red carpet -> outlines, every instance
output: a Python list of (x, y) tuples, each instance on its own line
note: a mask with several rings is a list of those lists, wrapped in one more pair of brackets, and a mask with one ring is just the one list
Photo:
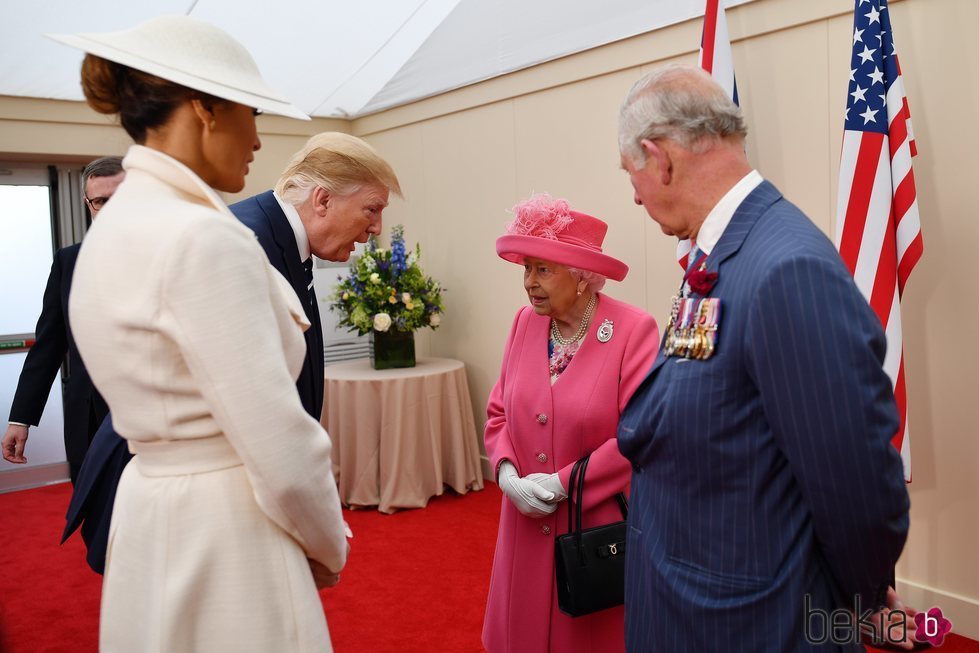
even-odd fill
[[(354, 533), (350, 558), (338, 586), (321, 592), (336, 653), (408, 653), (413, 652), (476, 653), (482, 651), (480, 636), (499, 514), (500, 494), (496, 486), (488, 483), (485, 490), (461, 496), (449, 494), (433, 499), (427, 508), (386, 515), (370, 510), (344, 511)], [(84, 546), (76, 533), (64, 546), (57, 546), (71, 489), (66, 483), (22, 492), (0, 494), (0, 531), (2, 538), (0, 561), (0, 650), (4, 653), (84, 653), (97, 651), (101, 577), (89, 570), (84, 560)]]
[[(350, 560), (337, 587), (321, 592), (336, 653), (480, 653), (480, 635), (501, 497), (496, 486), (488, 483), (486, 490), (461, 496), (449, 494), (432, 500), (426, 509), (405, 511), (390, 516), (367, 510), (344, 513), (355, 534)], [(70, 492), (67, 483), (18, 493), (0, 494), (0, 650), (4, 653), (84, 653), (97, 651), (99, 601), (101, 577), (90, 571), (84, 561), (84, 548), (77, 534), (62, 547), (57, 545)], [(952, 634), (938, 650), (942, 653), (979, 653), (978, 643)]]

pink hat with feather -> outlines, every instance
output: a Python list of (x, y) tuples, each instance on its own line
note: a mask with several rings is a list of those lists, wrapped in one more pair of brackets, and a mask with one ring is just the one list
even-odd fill
[(623, 280), (628, 272), (628, 265), (602, 252), (602, 244), (608, 228), (607, 224), (598, 218), (571, 210), (566, 200), (552, 198), (546, 194), (538, 194), (513, 207), (514, 220), (506, 226), (507, 233), (496, 240), (496, 251), (501, 258), (522, 265), (526, 256), (537, 258), (584, 270), (588, 270), (617, 281)]

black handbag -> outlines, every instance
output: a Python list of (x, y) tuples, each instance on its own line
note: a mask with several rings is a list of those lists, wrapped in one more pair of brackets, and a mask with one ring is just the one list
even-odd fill
[(624, 594), (626, 523), (628, 508), (624, 495), (620, 493), (616, 496), (623, 516), (623, 521), (582, 530), (582, 500), (584, 495), (585, 475), (589, 456), (585, 456), (573, 466), (568, 489), (568, 532), (555, 540), (555, 556), (558, 605), (563, 613), (572, 617), (581, 616), (623, 604)]

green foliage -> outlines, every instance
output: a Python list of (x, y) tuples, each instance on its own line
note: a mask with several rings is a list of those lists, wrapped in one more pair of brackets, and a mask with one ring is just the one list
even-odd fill
[(369, 240), (364, 255), (357, 259), (346, 278), (340, 277), (340, 281), (331, 297), (331, 306), (340, 316), (340, 325), (365, 334), (375, 328), (380, 331), (394, 330), (410, 332), (423, 327), (438, 328), (443, 310), (442, 290), (438, 282), (424, 275), (418, 264), (420, 245), (406, 256), (402, 225), (392, 228), (392, 247), (388, 250), (379, 248), (373, 235)]

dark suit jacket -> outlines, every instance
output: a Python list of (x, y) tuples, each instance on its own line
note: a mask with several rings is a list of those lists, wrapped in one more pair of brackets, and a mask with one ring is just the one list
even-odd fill
[(310, 295), (294, 232), (271, 190), (229, 206), (237, 218), (255, 233), (270, 262), (290, 283), (306, 309), (312, 327), (306, 331), (307, 357), (297, 382), (297, 387), (304, 407), (318, 421), (321, 416), (324, 392), (324, 365), (322, 329), (318, 307), (307, 300)]
[(111, 415), (107, 415), (94, 436), (75, 483), (71, 500), (66, 516), (67, 524), (63, 532), (62, 543), (80, 526), (82, 538), (87, 548), (86, 560), (91, 568), (99, 574), (103, 574), (109, 529), (116, 490), (123, 471), (131, 459), (127, 441), (114, 432)]
[(620, 450), (634, 464), (627, 548), (626, 639), (629, 651), (751, 651), (862, 650), (861, 646), (812, 645), (806, 638), (806, 627), (818, 639), (826, 622), (811, 611), (851, 607), (858, 595), (864, 609), (875, 606), (906, 539), (909, 503), (900, 458), (889, 441), (898, 429), (896, 403), (882, 365), (886, 345), (883, 330), (829, 240), (769, 183), (764, 181), (740, 206), (707, 261), (719, 277), (711, 295), (722, 299), (719, 339), (715, 354), (707, 362), (659, 356), (623, 414), (618, 434)]
[(64, 435), (67, 460), (74, 470), (81, 465), (95, 430), (108, 412), (106, 404), (95, 388), (75, 346), (68, 320), (68, 298), (80, 243), (63, 248), (56, 252), (43, 298), (42, 311), (36, 327), (36, 341), (26, 358), (11, 407), (9, 420), (32, 425), (39, 424), (53, 381), (67, 355), (68, 371), (64, 391)]
[[(308, 300), (310, 295), (296, 240), (288, 220), (269, 191), (235, 204), (229, 207), (244, 224), (253, 230), (273, 266), (290, 282), (307, 311), (312, 326), (305, 334), (307, 345), (307, 357), (297, 382), (297, 387), (303, 406), (310, 415), (319, 420), (322, 413), (324, 385), (322, 328), (317, 307)], [(126, 443), (112, 428), (111, 419), (107, 419), (96, 435), (90, 455), (85, 459), (67, 516), (67, 523), (62, 542), (81, 524), (83, 537), (88, 548), (87, 561), (94, 571), (103, 572), (111, 510), (119, 479), (131, 456)]]

